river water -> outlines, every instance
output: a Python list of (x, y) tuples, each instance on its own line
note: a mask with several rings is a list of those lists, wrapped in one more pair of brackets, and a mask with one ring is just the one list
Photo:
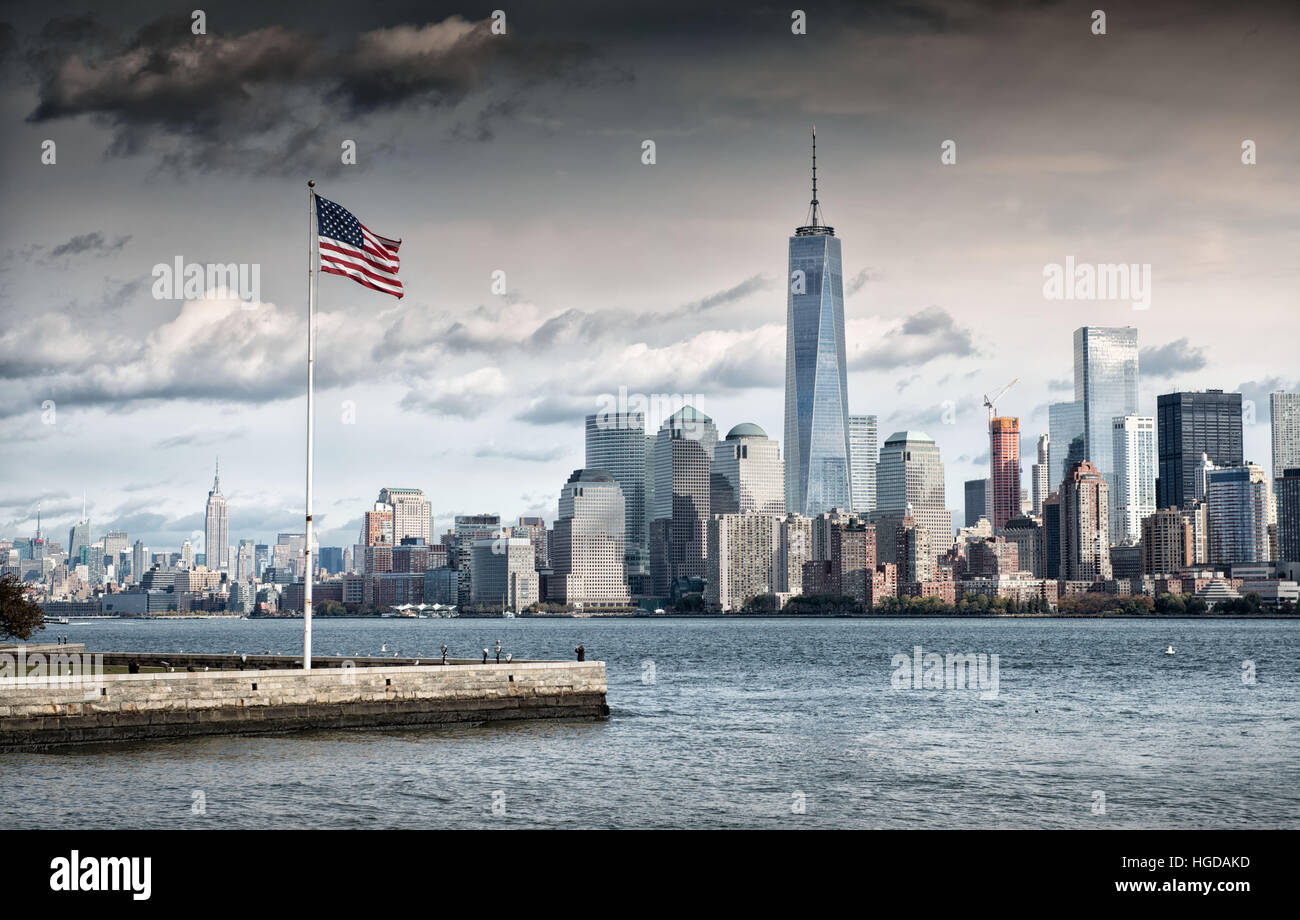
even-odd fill
[[(574, 620), (316, 620), (315, 653), (433, 655), (444, 642), (453, 656), (472, 657), (498, 640), (518, 658), (570, 658), (578, 642), (608, 667), (610, 718), (607, 722), (548, 722), (195, 739), (70, 749), (42, 754), (0, 754), (0, 824), (6, 827), (95, 828), (466, 828), (489, 827), (1219, 828), (1300, 827), (1300, 622), (1276, 620), (821, 619)], [(62, 634), (94, 651), (299, 652), (301, 621), (116, 621), (50, 627), (40, 641)], [(926, 653), (987, 655), (983, 689), (911, 687), (914, 648)]]

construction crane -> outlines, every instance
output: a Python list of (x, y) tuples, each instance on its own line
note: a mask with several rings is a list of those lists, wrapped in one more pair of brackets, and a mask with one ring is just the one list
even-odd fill
[(984, 395), (983, 405), (988, 408), (990, 425), (995, 415), (995, 402), (1002, 396), (1013, 386), (1020, 380), (1016, 378), (1011, 381), (993, 392), (994, 393)]

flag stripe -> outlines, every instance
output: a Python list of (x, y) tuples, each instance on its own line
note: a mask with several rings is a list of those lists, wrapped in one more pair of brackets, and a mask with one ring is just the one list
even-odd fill
[(322, 265), (327, 261), (358, 268), (364, 271), (376, 279), (396, 284), (400, 283), (395, 271), (388, 271), (376, 268), (374, 263), (352, 252), (337, 248), (331, 243), (322, 241), (320, 245), (322, 253)]
[(316, 195), (318, 244), (321, 271), (348, 277), (368, 287), (401, 298), (405, 292), (398, 274), (401, 265), (398, 251), (402, 241), (388, 239), (370, 231), (350, 212), (335, 203)]
[(374, 290), (395, 295), (400, 299), (402, 295), (400, 287), (395, 290), (382, 286), (352, 271), (348, 271), (330, 266), (322, 266), (321, 273), (329, 273), (351, 278), (361, 284)]

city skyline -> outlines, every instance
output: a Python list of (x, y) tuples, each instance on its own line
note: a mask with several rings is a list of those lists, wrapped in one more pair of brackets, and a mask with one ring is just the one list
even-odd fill
[[(224, 456), (231, 540), (301, 531), (301, 177), (316, 170), (324, 192), (367, 204), (376, 225), (403, 233), (409, 296), (399, 304), (374, 304), (333, 278), (321, 283), (317, 525), (321, 545), (349, 545), (382, 482), (422, 484), (437, 522), (484, 510), (554, 519), (559, 483), (584, 460), (581, 420), (621, 386), (643, 393), (691, 393), (723, 431), (743, 421), (782, 432), (783, 243), (807, 193), (807, 129), (817, 122), (827, 222), (851, 242), (843, 272), (848, 413), (878, 415), (880, 440), (899, 430), (926, 430), (944, 452), (946, 507), (961, 509), (963, 481), (987, 475), (987, 434), (978, 396), (1017, 372), (1023, 380), (998, 409), (1020, 420), (1021, 456), (1032, 456), (1050, 404), (1068, 399), (1069, 332), (1083, 325), (1140, 327), (1138, 414), (1154, 414), (1156, 394), (1221, 388), (1254, 403), (1244, 457), (1269, 469), (1269, 391), (1298, 389), (1288, 342), (1223, 320), (1223, 305), (1246, 299), (1258, 328), (1279, 327), (1293, 312), (1297, 229), (1283, 204), (1295, 196), (1296, 127), (1285, 113), (1296, 70), (1284, 35), (1213, 11), (1178, 21), (1152, 11), (1136, 14), (1103, 45), (1054, 41), (1074, 29), (1068, 10), (998, 11), (975, 23), (942, 6), (931, 20), (880, 12), (864, 22), (844, 7), (813, 15), (811, 29), (839, 29), (836, 54), (817, 52), (826, 76), (814, 85), (800, 76), (804, 52), (786, 27), (745, 20), (703, 39), (719, 56), (640, 51), (634, 33), (670, 27), (612, 17), (591, 24), (606, 52), (581, 58), (576, 88), (503, 70), (502, 80), (546, 117), (520, 118), (489, 84), (457, 83), (460, 95), (414, 126), (415, 97), (382, 111), (359, 104), (337, 137), (316, 135), (302, 156), (285, 156), (274, 133), (251, 129), (245, 148), (206, 134), (185, 141), (165, 115), (110, 94), (97, 111), (61, 84), (51, 62), (116, 51), (133, 38), (172, 47), (179, 39), (142, 29), (168, 11), (161, 5), (101, 13), (110, 33), (98, 46), (68, 29), (34, 72), (19, 65), (59, 6), (14, 12), (3, 107), (18, 127), (4, 156), (0, 195), (15, 220), (0, 247), (0, 298), (18, 322), (0, 335), (7, 436), (0, 534), (28, 536), (40, 505), (48, 534), (74, 523), (85, 487), (94, 534), (122, 530), (152, 546), (176, 546), (204, 529), (199, 501), (213, 452)], [(260, 306), (154, 300), (150, 268), (180, 256), (195, 262), (259, 262), (264, 299)], [(1069, 259), (1153, 264), (1153, 302), (1144, 313), (1121, 301), (1046, 301), (1042, 269)], [(1098, 54), (1111, 69), (1112, 121), (1139, 126), (1154, 105), (1167, 114), (1160, 139), (1115, 149), (1115, 131), (1099, 138), (1082, 89), (1051, 78), (1057, 67)], [(1224, 64), (1225, 79), (1192, 89), (1161, 77), (1161, 52), (1171, 40)], [(446, 12), (358, 13), (361, 29), (399, 29), (425, 42), (463, 27)], [(755, 95), (734, 88), (681, 115), (681, 67), (691, 80), (768, 71)], [(994, 48), (1045, 88), (1000, 95), (1004, 72), (965, 66), (968, 50)], [(212, 31), (242, 49), (279, 17), (272, 6), (211, 22)], [(523, 43), (559, 59), (557, 26), (540, 27), (523, 10), (511, 20)], [(592, 228), (591, 200), (614, 196), (620, 220)], [(338, 141), (358, 140), (358, 166), (338, 166)], [(881, 32), (910, 53), (872, 56)], [(1242, 139), (1260, 143), (1258, 165), (1240, 163)], [(59, 141), (58, 165), (39, 163), (44, 139)], [(1026, 116), (1051, 117), (1051, 133), (1023, 128)], [(217, 127), (240, 128), (239, 112), (219, 110)], [(780, 84), (785, 107), (755, 107)], [(956, 163), (940, 163), (945, 139), (956, 140)], [(644, 139), (656, 141), (657, 163), (642, 163)], [(1216, 43), (1225, 30), (1241, 40), (1226, 51)], [(505, 272), (504, 295), (491, 292), (495, 271)], [(522, 169), (518, 149), (535, 151), (533, 166)]]

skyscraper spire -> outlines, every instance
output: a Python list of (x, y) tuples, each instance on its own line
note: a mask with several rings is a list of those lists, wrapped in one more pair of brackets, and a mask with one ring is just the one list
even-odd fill
[(813, 235), (834, 235), (834, 229), (824, 224), (818, 196), (817, 183), (816, 138), (815, 124), (812, 128), (812, 167), (811, 171), (812, 189), (812, 196), (809, 207), (806, 226), (796, 228), (796, 235), (806, 236)]
[(219, 454), (216, 458), (216, 462), (213, 491), (215, 493), (220, 493), (219, 478)]
[(821, 217), (819, 203), (817, 196), (816, 138), (815, 123), (812, 127), (812, 198), (810, 204), (810, 212), (809, 225), (813, 227), (819, 227)]

